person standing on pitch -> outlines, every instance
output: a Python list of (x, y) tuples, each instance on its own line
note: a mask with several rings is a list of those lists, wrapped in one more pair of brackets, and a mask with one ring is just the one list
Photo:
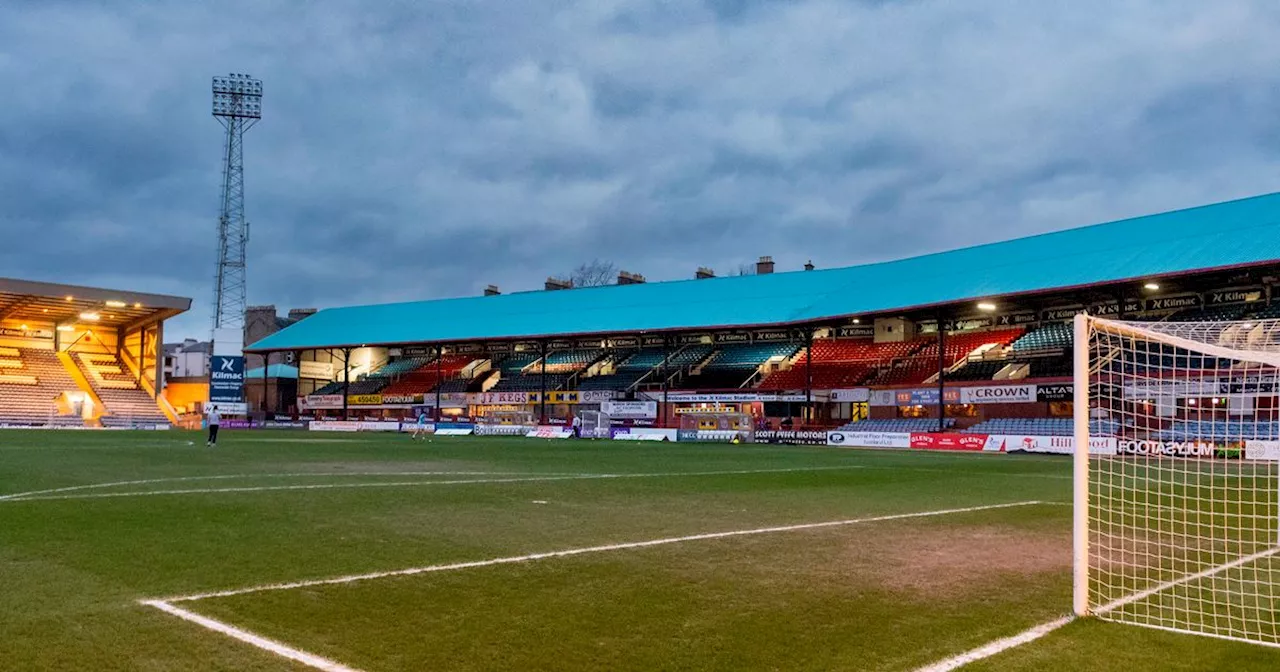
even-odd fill
[(420, 412), (417, 418), (415, 429), (412, 435), (412, 439), (416, 440), (420, 438), (425, 438), (426, 434), (427, 414), (425, 411)]
[(216, 447), (218, 431), (220, 423), (220, 414), (216, 405), (210, 408), (207, 416), (208, 430), (208, 435), (207, 446)]
[(581, 428), (581, 419), (576, 413), (572, 419), (572, 431), (574, 439), (581, 438), (580, 434)]

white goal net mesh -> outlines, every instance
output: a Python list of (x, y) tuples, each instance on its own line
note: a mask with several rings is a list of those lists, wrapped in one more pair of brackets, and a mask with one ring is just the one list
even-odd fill
[(579, 412), (579, 417), (581, 421), (580, 428), (580, 438), (600, 438), (607, 439), (611, 437), (611, 427), (612, 421), (610, 416), (601, 411), (587, 410)]
[[(1076, 360), (1076, 387), (1087, 382), (1089, 409), (1076, 408), (1077, 445), (1087, 438), (1088, 460), (1076, 459), (1077, 613), (1087, 594), (1087, 611), (1107, 620), (1277, 646), (1280, 642), (1280, 481), (1276, 458), (1280, 457), (1280, 406), (1277, 402), (1277, 373), (1280, 362), (1280, 320), (1177, 323), (1118, 322), (1082, 317), (1077, 325)], [(1087, 538), (1087, 577), (1081, 576), (1081, 536)], [(1087, 492), (1081, 475), (1082, 461), (1088, 468)], [(1087, 418), (1088, 436), (1080, 434), (1083, 418)]]

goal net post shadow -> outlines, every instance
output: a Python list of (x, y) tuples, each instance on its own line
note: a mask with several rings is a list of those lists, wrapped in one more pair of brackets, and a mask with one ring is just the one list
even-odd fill
[(1280, 428), (1280, 320), (1247, 320), (1216, 322), (1121, 322), (1078, 314), (1073, 325), (1074, 438), (1073, 515), (1073, 610), (1077, 615), (1166, 630), (1280, 647)]

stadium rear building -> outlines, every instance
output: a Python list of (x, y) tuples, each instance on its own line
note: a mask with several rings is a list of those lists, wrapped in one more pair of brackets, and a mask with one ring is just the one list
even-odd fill
[(0, 278), (0, 426), (107, 427), (168, 427), (177, 417), (158, 392), (164, 386), (162, 347), (165, 320), (189, 310), (191, 299), (154, 294)]
[(629, 273), (614, 286), (326, 309), (251, 345), (246, 353), (287, 355), (298, 367), (298, 411), (323, 417), (400, 418), (422, 407), (439, 410), (440, 419), (468, 423), (499, 413), (528, 413), (540, 423), (553, 423), (602, 404), (634, 411), (629, 423), (675, 427), (680, 415), (719, 410), (827, 427), (859, 420), (861, 427), (990, 427), (1031, 422), (1036, 433), (1069, 433), (1071, 410), (1071, 318), (1079, 311), (1131, 320), (1206, 321), (1280, 316), (1273, 289), (1280, 280), (1280, 194), (1274, 194), (887, 262), (833, 269), (773, 273), (767, 261), (755, 276), (647, 283)]

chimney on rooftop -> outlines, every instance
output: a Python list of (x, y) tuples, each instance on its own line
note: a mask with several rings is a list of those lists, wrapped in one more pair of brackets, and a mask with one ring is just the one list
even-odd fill
[(617, 282), (618, 285), (624, 285), (641, 284), (646, 281), (643, 275), (635, 274), (625, 271), (620, 271), (618, 275)]
[(501, 294), (499, 287), (495, 285), (489, 284), (485, 289), (483, 295), (486, 296), (495, 296)]
[(772, 274), (774, 271), (774, 262), (771, 256), (760, 256), (756, 265), (756, 271), (757, 275)]
[(317, 309), (313, 308), (296, 308), (290, 310), (288, 313), (288, 319), (294, 321), (298, 321), (311, 316), (317, 312)]
[(804, 265), (804, 270), (807, 271), (811, 271), (815, 269), (815, 267), (811, 260)]
[(552, 277), (547, 277), (545, 284), (545, 290), (549, 291), (558, 290), (565, 290), (570, 289), (574, 286), (571, 280)]
[(715, 274), (714, 270), (706, 267), (699, 267), (696, 271), (695, 275), (695, 279), (705, 279), (714, 278)]

